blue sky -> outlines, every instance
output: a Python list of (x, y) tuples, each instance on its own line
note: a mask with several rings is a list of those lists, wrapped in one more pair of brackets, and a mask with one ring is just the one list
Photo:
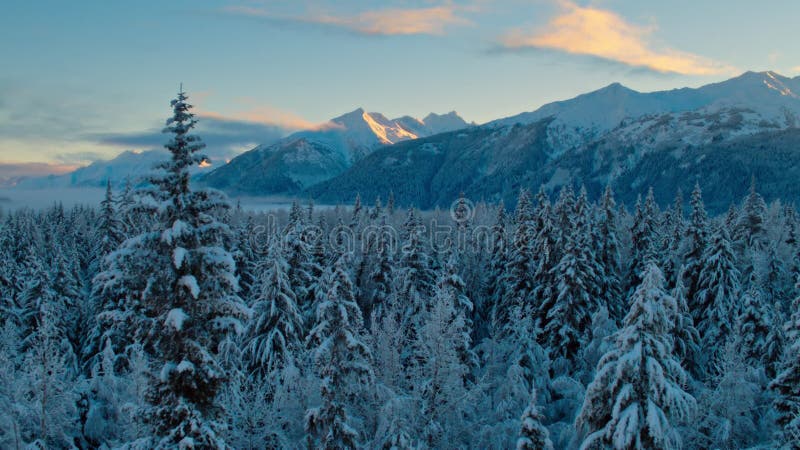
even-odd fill
[(641, 91), (700, 85), (729, 78), (746, 70), (773, 70), (788, 76), (800, 75), (800, 40), (796, 39), (796, 18), (800, 16), (800, 1), (783, 0), (766, 3), (747, 0), (654, 2), (626, 0), (585, 1), (551, 0), (293, 1), (249, 0), (169, 1), (65, 1), (9, 0), (0, 5), (0, 163), (37, 163), (36, 170), (60, 170), (129, 149), (144, 150), (158, 145), (157, 133), (169, 112), (168, 103), (182, 81), (202, 119), (199, 129), (213, 154), (228, 155), (296, 129), (312, 126), (360, 106), (391, 117), (457, 110), (466, 120), (481, 122), (535, 109), (547, 102), (571, 97), (617, 81)]

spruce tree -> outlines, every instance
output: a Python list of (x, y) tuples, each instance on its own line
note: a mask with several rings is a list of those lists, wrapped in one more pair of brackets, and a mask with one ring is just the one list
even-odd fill
[(705, 362), (701, 362), (707, 369), (719, 347), (719, 343), (726, 341), (734, 329), (738, 312), (738, 301), (740, 294), (739, 272), (735, 265), (735, 257), (731, 248), (727, 230), (723, 224), (716, 228), (703, 255), (702, 266), (698, 282), (698, 290), (691, 308), (697, 329), (700, 335)]
[(553, 450), (553, 445), (549, 437), (549, 433), (547, 429), (542, 423), (542, 416), (539, 412), (536, 402), (536, 390), (532, 388), (530, 403), (523, 413), (521, 420), (522, 422), (519, 439), (516, 446), (517, 450)]
[(347, 274), (346, 255), (341, 255), (326, 275), (324, 295), (317, 308), (317, 325), (312, 329), (308, 339), (312, 346), (316, 370), (321, 380), (321, 406), (309, 410), (306, 415), (306, 429), (309, 434), (309, 441), (317, 448), (337, 450), (358, 448), (359, 432), (352, 424), (353, 399), (359, 397), (354, 391), (359, 387), (368, 389), (374, 377), (371, 365), (371, 354), (361, 335), (363, 327), (361, 312), (356, 304), (352, 282)]
[(532, 245), (533, 233), (532, 224), (533, 216), (532, 207), (529, 195), (526, 190), (522, 190), (519, 195), (514, 222), (515, 226), (502, 281), (503, 287), (502, 295), (499, 302), (494, 305), (493, 318), (493, 328), (497, 330), (502, 329), (502, 324), (506, 323), (513, 308), (519, 305), (530, 306), (530, 296), (534, 287), (532, 279), (534, 258), (532, 252)]
[(600, 299), (616, 321), (620, 322), (623, 317), (626, 305), (623, 299), (620, 272), (620, 245), (617, 233), (617, 220), (616, 205), (611, 187), (607, 185), (602, 197), (597, 214), (597, 225), (593, 228), (595, 237), (594, 241), (596, 246), (595, 254), (596, 264), (602, 272), (598, 274), (599, 286), (598, 294)]
[(696, 184), (691, 197), (691, 211), (688, 225), (686, 229), (686, 252), (684, 255), (686, 295), (689, 302), (690, 310), (694, 311), (702, 301), (696, 296), (699, 288), (700, 273), (703, 267), (703, 256), (705, 252), (708, 239), (708, 219), (702, 198), (702, 192), (698, 183)]
[(652, 263), (642, 274), (642, 282), (631, 296), (631, 308), (624, 321), (624, 326), (613, 337), (614, 347), (601, 359), (594, 379), (587, 390), (585, 400), (576, 422), (577, 427), (584, 433), (581, 449), (607, 448), (624, 449), (667, 449), (680, 447), (680, 439), (676, 429), (676, 422), (690, 418), (695, 410), (695, 399), (683, 390), (687, 377), (673, 351), (671, 332), (677, 309), (675, 299), (664, 291), (665, 282), (661, 271)]
[(261, 376), (272, 376), (287, 367), (294, 366), (297, 353), (301, 348), (301, 342), (303, 338), (303, 320), (297, 305), (295, 296), (288, 277), (288, 266), (280, 250), (276, 239), (272, 239), (272, 243), (269, 256), (257, 285), (257, 294), (251, 306), (252, 318), (249, 322), (245, 333), (244, 350), (244, 357), (250, 370)]
[(228, 448), (219, 434), (220, 407), (215, 400), (227, 375), (215, 356), (218, 345), (230, 332), (241, 330), (241, 321), (247, 314), (247, 309), (237, 294), (238, 286), (233, 259), (229, 251), (232, 241), (231, 230), (217, 219), (217, 215), (229, 207), (225, 199), (214, 191), (193, 190), (190, 186), (190, 169), (207, 159), (199, 151), (204, 147), (198, 136), (190, 134), (196, 123), (185, 93), (181, 91), (171, 103), (173, 113), (164, 131), (173, 136), (165, 146), (171, 154), (171, 159), (158, 165), (159, 173), (151, 178), (152, 187), (141, 193), (144, 204), (158, 220), (154, 229), (125, 241), (115, 256), (105, 276), (107, 295), (113, 295), (119, 309), (112, 314), (121, 335), (129, 342), (140, 342), (155, 371), (151, 374), (147, 398), (150, 405), (144, 416), (153, 429), (153, 437), (135, 445), (156, 448), (192, 447), (197, 448)]
[[(800, 449), (800, 295), (796, 295), (792, 304), (792, 313), (790, 319), (786, 324), (784, 328), (786, 335), (786, 350), (783, 357), (780, 371), (770, 384), (770, 388), (775, 394), (774, 408), (777, 412), (777, 422), (782, 428), (782, 439), (790, 449)], [(800, 293), (800, 278), (798, 278), (795, 287)]]
[(553, 279), (558, 280), (553, 307), (547, 311), (545, 324), (543, 328), (543, 338), (547, 343), (553, 359), (560, 356), (572, 361), (580, 349), (591, 337), (591, 319), (598, 306), (598, 269), (590, 240), (588, 217), (588, 205), (584, 190), (579, 197), (572, 214), (568, 216), (567, 229), (561, 231), (563, 252), (561, 259), (551, 272)]

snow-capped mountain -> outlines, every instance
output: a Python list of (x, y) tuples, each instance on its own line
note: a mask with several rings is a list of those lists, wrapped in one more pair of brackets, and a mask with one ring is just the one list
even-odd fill
[[(78, 187), (104, 187), (109, 180), (116, 186), (120, 186), (129, 181), (135, 185), (144, 181), (148, 175), (152, 173), (154, 165), (163, 161), (169, 157), (169, 153), (163, 149), (144, 151), (125, 151), (110, 160), (99, 160), (66, 174), (27, 178), (18, 182), (16, 187), (32, 189)], [(193, 169), (196, 175), (210, 169), (213, 165), (213, 160), (211, 165)]]
[(719, 194), (709, 199), (710, 207), (723, 209), (745, 191), (751, 174), (764, 181), (762, 191), (769, 198), (773, 186), (800, 200), (800, 187), (790, 188), (800, 162), (800, 78), (787, 78), (773, 72), (747, 73), (733, 79), (693, 89), (687, 88), (643, 94), (616, 84), (569, 100), (548, 104), (538, 110), (466, 129), (388, 146), (366, 157), (342, 175), (309, 189), (309, 194), (325, 202), (350, 202), (358, 191), (365, 198), (382, 195), (393, 189), (399, 202), (425, 207), (446, 206), (462, 191), (473, 199), (513, 201), (520, 188), (534, 188), (542, 184), (554, 191), (566, 183), (583, 184), (596, 195), (608, 182), (618, 191), (621, 200), (631, 205), (642, 188), (655, 186), (658, 200), (667, 203), (678, 187), (688, 193), (696, 181), (707, 191)]
[(558, 153), (604, 134), (622, 125), (624, 121), (649, 116), (694, 111), (702, 115), (712, 116), (716, 111), (738, 109), (744, 112), (742, 128), (755, 129), (783, 128), (796, 126), (800, 113), (800, 78), (788, 78), (771, 71), (763, 72), (747, 72), (735, 78), (697, 88), (686, 88), (648, 93), (641, 93), (616, 83), (569, 100), (546, 104), (537, 110), (490, 122), (494, 126), (506, 126), (516, 124), (529, 124), (547, 118), (553, 119), (548, 128), (548, 139), (553, 151)]
[(297, 132), (273, 144), (259, 146), (237, 157), (203, 177), (202, 181), (210, 186), (236, 193), (255, 194), (290, 194), (299, 192), (305, 188), (338, 175), (354, 164), (381, 147), (466, 127), (467, 123), (454, 112), (442, 115), (431, 114), (422, 120), (407, 116), (395, 119), (387, 119), (383, 114), (365, 111), (359, 108), (354, 111), (340, 116), (315, 129)]

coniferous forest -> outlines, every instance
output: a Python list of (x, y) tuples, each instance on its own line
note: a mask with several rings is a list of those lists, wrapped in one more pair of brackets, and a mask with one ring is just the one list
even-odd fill
[(646, 188), (632, 209), (616, 203), (611, 188), (595, 199), (577, 185), (552, 194), (535, 186), (520, 190), (516, 205), (474, 203), (462, 197), (446, 210), (423, 211), (395, 203), (392, 195), (335, 207), (296, 201), (288, 210), (256, 211), (236, 207), (220, 192), (199, 188), (189, 170), (205, 160), (186, 94), (181, 92), (173, 102), (164, 137), (172, 158), (161, 163), (148, 183), (108, 191), (101, 205), (3, 211), (0, 232), (0, 449), (318, 449), (689, 449), (800, 448), (800, 251), (798, 215), (792, 204), (764, 202), (754, 178), (748, 195), (719, 217), (706, 212), (702, 190), (676, 194), (674, 204), (660, 206)]

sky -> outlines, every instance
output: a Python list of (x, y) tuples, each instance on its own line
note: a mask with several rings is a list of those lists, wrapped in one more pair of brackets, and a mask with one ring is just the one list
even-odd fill
[(222, 0), (122, 1), (4, 0), (0, 5), (0, 174), (61, 172), (129, 150), (139, 151), (159, 147), (166, 139), (159, 133), (169, 112), (169, 104), (182, 82), (199, 117), (198, 133), (205, 139), (212, 157), (228, 157), (296, 130), (312, 127), (360, 107), (394, 117), (456, 111), (467, 120), (480, 123), (534, 109), (548, 102), (569, 98), (617, 82), (642, 92), (701, 85), (730, 78), (748, 70), (772, 70), (787, 76), (800, 76), (800, 40), (795, 38), (800, 1), (778, 0), (766, 3), (749, 0), (674, 0), (657, 2), (636, 0), (401, 0), (393, 1), (363, 0)]

